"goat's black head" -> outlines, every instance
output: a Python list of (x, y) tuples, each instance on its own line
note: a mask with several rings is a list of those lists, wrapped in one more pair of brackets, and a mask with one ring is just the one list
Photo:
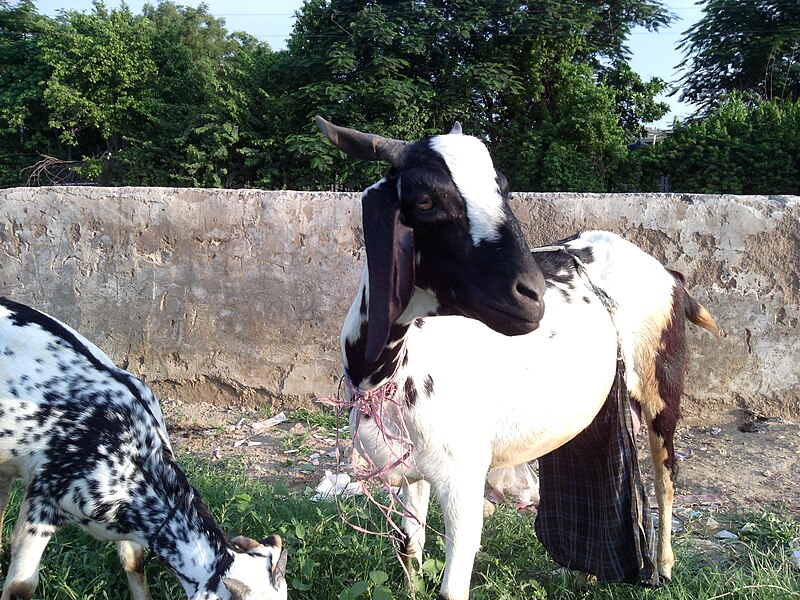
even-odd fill
[(543, 314), (544, 280), (507, 202), (507, 184), (504, 177), (495, 170), (487, 149), (477, 138), (462, 135), (458, 123), (451, 133), (408, 143), (333, 125), (316, 116), (317, 124), (335, 146), (353, 158), (365, 160), (383, 160), (391, 166), (389, 174), (362, 194), (362, 206), (369, 275), (369, 316), (367, 357), (375, 359), (387, 340), (389, 328), (406, 308), (416, 286), (434, 293), (440, 305), (440, 313), (459, 314), (479, 320), (498, 332), (508, 335), (526, 334), (536, 329)]

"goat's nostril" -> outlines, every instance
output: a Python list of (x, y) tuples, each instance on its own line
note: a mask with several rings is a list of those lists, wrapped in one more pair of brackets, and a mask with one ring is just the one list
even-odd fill
[(530, 299), (535, 302), (539, 302), (541, 298), (541, 294), (536, 290), (522, 282), (518, 282), (516, 286), (516, 291), (519, 295)]

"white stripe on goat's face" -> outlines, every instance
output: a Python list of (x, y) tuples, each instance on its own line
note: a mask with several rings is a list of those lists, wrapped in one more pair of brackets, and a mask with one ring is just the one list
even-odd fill
[(485, 241), (496, 241), (499, 237), (499, 228), (506, 219), (503, 202), (497, 180), (497, 174), (486, 146), (475, 137), (453, 134), (436, 136), (430, 139), (430, 148), (441, 156), (448, 168), (455, 184), (465, 203), (472, 241), (475, 246)]

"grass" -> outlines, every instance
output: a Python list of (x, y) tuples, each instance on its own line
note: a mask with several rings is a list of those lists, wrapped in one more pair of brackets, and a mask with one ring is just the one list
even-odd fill
[[(551, 561), (535, 539), (533, 515), (500, 508), (485, 522), (482, 548), (477, 557), (472, 582), (472, 599), (543, 599), (754, 600), (800, 599), (800, 571), (792, 564), (792, 552), (800, 541), (800, 523), (788, 516), (771, 513), (714, 514), (715, 520), (740, 536), (732, 542), (720, 542), (704, 529), (702, 521), (690, 522), (675, 538), (677, 563), (673, 582), (656, 590), (624, 585), (590, 585), (585, 590), (576, 589), (574, 576)], [(281, 483), (270, 486), (248, 480), (235, 462), (204, 463), (182, 455), (181, 460), (187, 473), (227, 532), (257, 537), (280, 532), (290, 551), (288, 575), (291, 599), (344, 600), (357, 597), (372, 600), (409, 599), (402, 586), (403, 576), (388, 538), (359, 532), (344, 524), (335, 504), (329, 502), (313, 503), (305, 495), (289, 493)], [(125, 581), (112, 545), (96, 542), (75, 527), (60, 531), (46, 550), (36, 597), (52, 600), (99, 599), (118, 600), (128, 597)], [(419, 599), (435, 598), (441, 575), (444, 543), (433, 532), (429, 537), (423, 575), (417, 582)], [(146, 567), (153, 598), (176, 599), (185, 598), (173, 575), (155, 560)], [(369, 529), (383, 525), (383, 517), (361, 498), (340, 503), (343, 516)], [(4, 532), (1, 564), (4, 573), (8, 564), (8, 540), (21, 494), (21, 485), (15, 488)], [(443, 531), (440, 512), (433, 510), (430, 522), (434, 530)]]

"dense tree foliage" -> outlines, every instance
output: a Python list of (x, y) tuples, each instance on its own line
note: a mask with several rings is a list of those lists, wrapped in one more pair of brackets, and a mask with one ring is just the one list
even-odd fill
[[(625, 40), (633, 24), (656, 28), (669, 22), (671, 16), (655, 1), (577, 3), (569, 0), (545, 0), (533, 4), (509, 0), (396, 0), (377, 3), (360, 0), (312, 0), (306, 3), (297, 23), (281, 70), (289, 75), (280, 106), (288, 152), (294, 153), (293, 170), (281, 172), (293, 182), (311, 175), (357, 187), (373, 178), (376, 167), (348, 164), (332, 148), (320, 147), (310, 117), (319, 110), (336, 121), (406, 139), (446, 130), (458, 119), (467, 131), (486, 137), (513, 187), (539, 189), (589, 185), (593, 189), (609, 189), (620, 151), (630, 134), (639, 132), (643, 118), (660, 118), (667, 107), (652, 100), (663, 84), (657, 81), (645, 83), (627, 66)], [(541, 169), (550, 163), (557, 171), (550, 175)]]
[[(286, 50), (277, 52), (247, 34), (232, 33), (202, 5), (195, 9), (164, 0), (135, 14), (125, 5), (110, 10), (99, 0), (88, 14), (63, 10), (55, 19), (39, 15), (32, 0), (0, 0), (0, 185), (76, 183), (315, 189), (359, 189), (377, 179), (384, 166), (351, 162), (322, 140), (311, 118), (320, 113), (335, 122), (404, 139), (445, 132), (459, 119), (467, 132), (487, 140), (498, 165), (516, 190), (614, 191), (652, 188), (663, 174), (681, 191), (796, 191), (800, 167), (797, 119), (797, 28), (784, 27), (798, 12), (795, 3), (709, 0), (705, 19), (684, 40), (685, 49), (707, 73), (739, 72), (731, 82), (686, 78), (686, 97), (707, 104), (709, 115), (681, 126), (667, 142), (634, 154), (626, 148), (644, 125), (663, 116), (668, 106), (655, 100), (666, 84), (656, 78), (645, 82), (629, 67), (626, 40), (634, 25), (656, 30), (673, 19), (659, 0), (598, 1), (544, 0), (535, 3), (501, 0), (305, 0)], [(769, 34), (762, 44), (753, 36), (737, 47), (734, 40), (753, 31), (752, 14), (764, 17), (758, 26)], [(710, 38), (723, 41), (715, 58)], [(751, 94), (728, 96), (740, 88)]]
[(671, 136), (656, 146), (633, 156), (638, 164), (632, 164), (632, 170), (641, 169), (641, 184), (644, 189), (657, 191), (659, 176), (668, 175), (672, 191), (680, 192), (751, 194), (800, 194), (800, 103), (778, 99), (757, 101), (734, 93), (725, 104), (710, 112), (706, 118), (693, 120), (676, 128)]
[(679, 46), (687, 55), (681, 66), (685, 68), (686, 74), (681, 83), (681, 98), (707, 109), (721, 105), (731, 92), (752, 92), (755, 98), (773, 99), (778, 98), (798, 100), (800, 96), (800, 2), (792, 0), (704, 0), (703, 17), (687, 31)]

